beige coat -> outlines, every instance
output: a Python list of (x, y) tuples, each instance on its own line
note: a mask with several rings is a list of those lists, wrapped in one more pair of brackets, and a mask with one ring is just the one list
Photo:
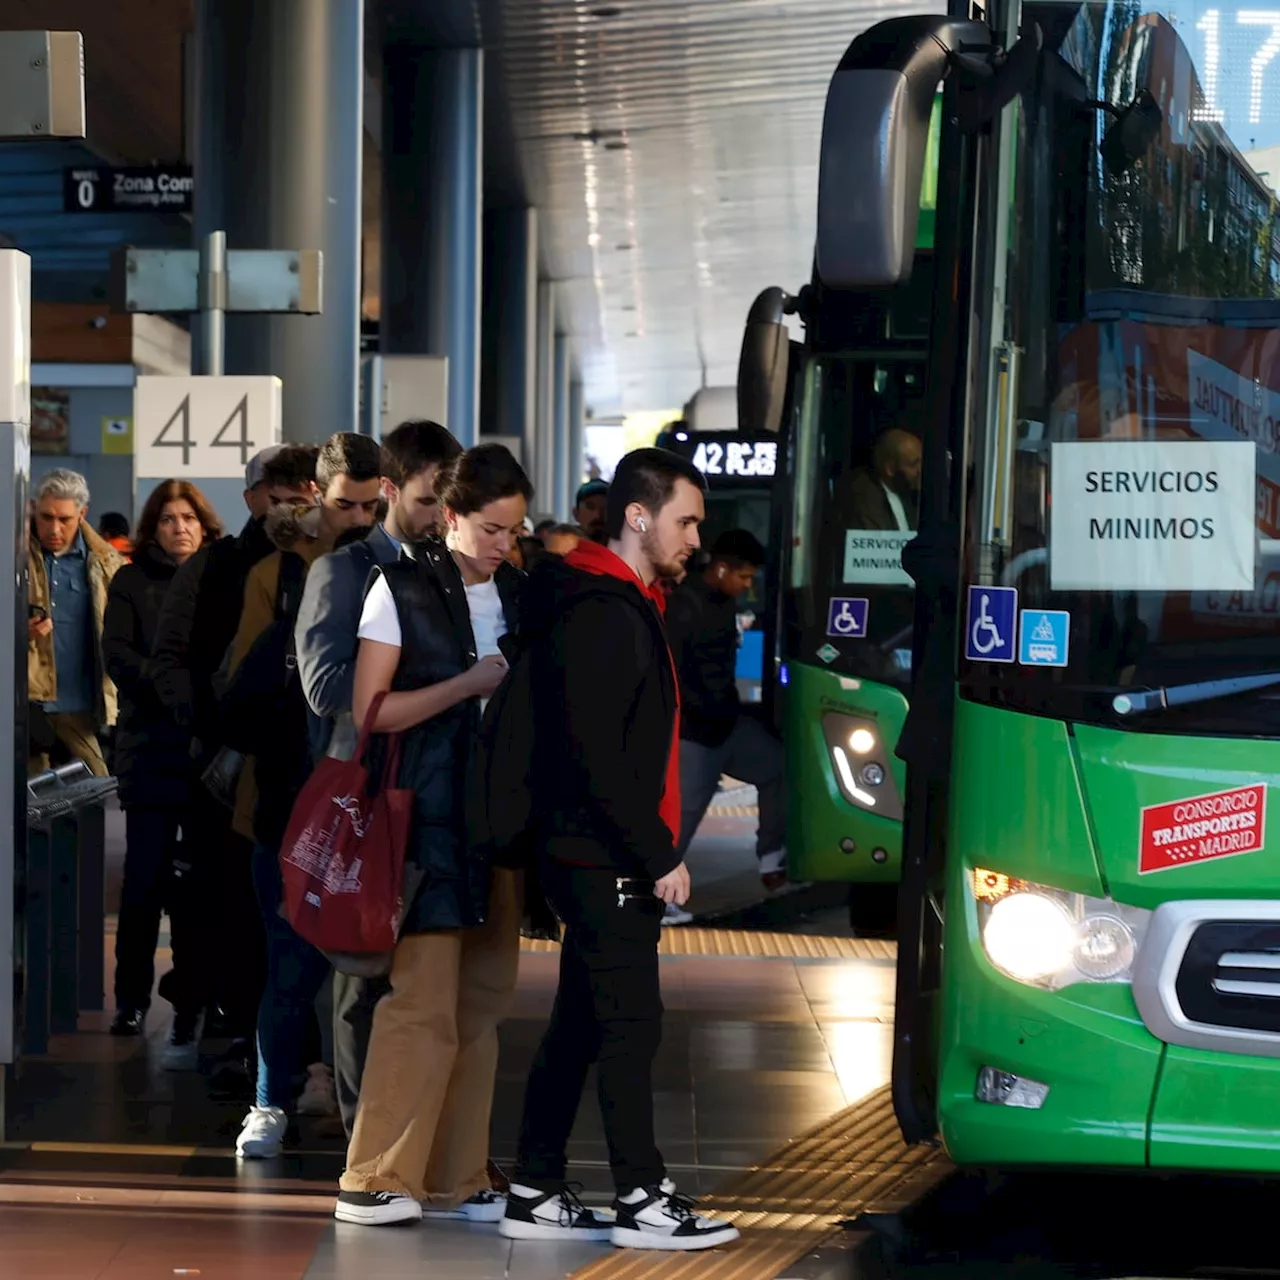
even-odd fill
[[(127, 563), (126, 559), (97, 534), (88, 523), (82, 521), (80, 528), (87, 550), (87, 573), (94, 617), (93, 656), (99, 681), (95, 717), (101, 727), (114, 725), (117, 717), (117, 692), (104, 667), (101, 650), (101, 638), (109, 585), (116, 572)], [(57, 676), (53, 635), (28, 639), (28, 699), (35, 702), (51, 702), (57, 699)], [(28, 577), (28, 599), (30, 604), (42, 606), (51, 615), (50, 591), (42, 547), (33, 526), (29, 536)]]

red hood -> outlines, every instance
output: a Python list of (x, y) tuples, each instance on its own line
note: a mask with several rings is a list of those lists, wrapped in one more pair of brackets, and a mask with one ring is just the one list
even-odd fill
[(607, 547), (583, 539), (565, 558), (565, 564), (580, 571), (599, 576), (608, 576), (634, 585), (646, 598), (650, 599), (661, 614), (665, 614), (667, 595), (656, 582), (647, 587), (633, 569), (615, 553)]

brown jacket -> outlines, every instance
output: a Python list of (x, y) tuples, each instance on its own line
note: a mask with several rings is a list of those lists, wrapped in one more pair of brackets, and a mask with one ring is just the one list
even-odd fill
[[(235, 672), (257, 640), (274, 623), (282, 553), (288, 550), (298, 555), (308, 567), (317, 559), (333, 549), (333, 541), (327, 537), (320, 521), (320, 511), (317, 507), (300, 518), (290, 511), (274, 511), (266, 518), (266, 531), (278, 549), (254, 566), (247, 578), (243, 610), (231, 651), (230, 671)], [(254, 840), (253, 815), (258, 801), (252, 756), (246, 763), (239, 783), (233, 827), (239, 834), (250, 840)]]
[[(95, 717), (100, 727), (114, 725), (117, 717), (117, 695), (115, 685), (106, 674), (101, 651), (101, 640), (109, 585), (116, 572), (128, 562), (83, 520), (79, 529), (85, 540), (87, 555), (86, 569), (94, 617), (93, 640), (93, 657), (98, 678)], [(54, 641), (52, 634), (28, 640), (28, 697), (31, 702), (54, 702), (58, 696)], [(29, 537), (28, 574), (28, 604), (41, 606), (51, 617), (52, 607), (43, 549), (33, 525)]]

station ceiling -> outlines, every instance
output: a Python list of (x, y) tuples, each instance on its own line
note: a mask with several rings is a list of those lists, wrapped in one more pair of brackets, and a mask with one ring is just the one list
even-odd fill
[[(825, 87), (848, 42), (883, 17), (941, 8), (921, 0), (367, 0), (369, 102), (377, 104), (378, 51), (384, 38), (486, 48), (485, 189), (490, 205), (531, 204), (539, 209), (542, 273), (556, 282), (561, 327), (571, 335), (588, 402), (596, 414), (678, 407), (700, 387), (732, 384), (746, 310), (759, 290), (773, 284), (795, 289), (808, 277), (812, 256), (818, 146)], [(106, 158), (137, 162), (171, 160), (184, 154), (183, 39), (194, 23), (191, 0), (0, 0), (0, 28), (75, 28), (85, 32), (90, 142)], [(366, 267), (376, 260), (377, 183), (366, 176)], [(369, 270), (365, 305), (377, 314), (377, 272)], [(368, 139), (370, 169), (378, 163), (373, 139)]]

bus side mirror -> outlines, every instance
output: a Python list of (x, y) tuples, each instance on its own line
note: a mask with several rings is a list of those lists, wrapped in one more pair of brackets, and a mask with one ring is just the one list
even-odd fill
[(856, 290), (895, 286), (909, 278), (914, 256), (925, 158), (934, 100), (940, 85), (961, 55), (990, 63), (996, 52), (990, 30), (982, 22), (931, 15), (921, 15), (880, 21), (853, 41), (839, 64), (828, 89), (823, 120), (819, 168), (816, 268), (820, 281), (830, 288)]
[(743, 434), (775, 433), (780, 431), (787, 392), (790, 351), (790, 336), (783, 317), (795, 310), (795, 302), (780, 288), (769, 288), (758, 296), (748, 316), (741, 349), (737, 383), (738, 429)]

